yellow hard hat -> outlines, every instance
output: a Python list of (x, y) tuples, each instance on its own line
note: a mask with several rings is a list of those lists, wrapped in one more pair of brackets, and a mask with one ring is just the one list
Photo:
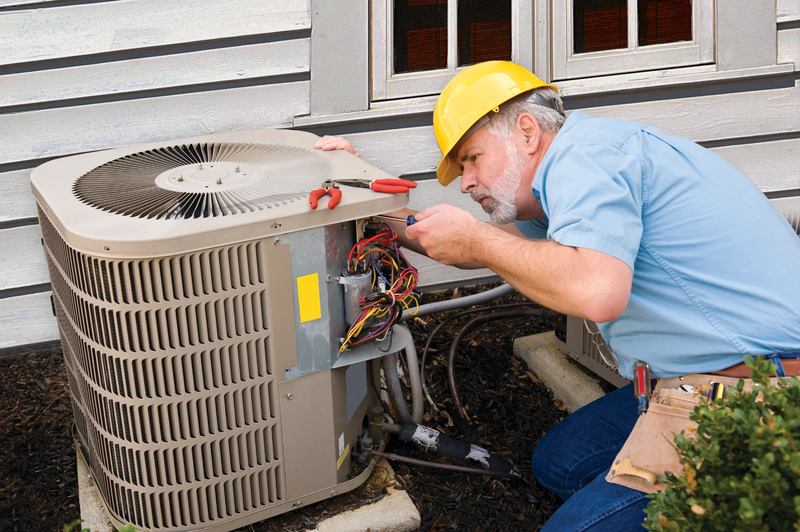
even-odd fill
[(440, 183), (446, 186), (462, 173), (456, 159), (458, 142), (481, 118), (491, 111), (498, 112), (501, 104), (525, 92), (541, 87), (547, 87), (557, 91), (557, 87), (545, 83), (525, 68), (510, 62), (502, 61), (489, 61), (470, 66), (453, 77), (440, 94), (435, 107), (433, 117), (434, 133), (443, 156), (437, 168), (437, 176)]

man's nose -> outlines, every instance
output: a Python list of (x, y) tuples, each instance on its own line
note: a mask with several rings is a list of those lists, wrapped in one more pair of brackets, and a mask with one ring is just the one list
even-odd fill
[(460, 189), (462, 193), (470, 193), (477, 185), (477, 181), (475, 178), (474, 173), (471, 169), (465, 168), (462, 173), (460, 180)]

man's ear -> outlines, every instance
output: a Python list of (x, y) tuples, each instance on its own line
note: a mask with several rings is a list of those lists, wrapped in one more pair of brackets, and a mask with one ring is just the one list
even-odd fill
[(525, 145), (525, 151), (530, 154), (538, 150), (542, 135), (542, 130), (536, 119), (529, 113), (522, 113), (517, 117), (516, 127), (518, 134), (520, 134)]

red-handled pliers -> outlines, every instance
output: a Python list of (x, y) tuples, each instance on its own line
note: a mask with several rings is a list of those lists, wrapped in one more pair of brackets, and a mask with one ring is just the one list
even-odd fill
[(338, 187), (338, 185), (350, 186), (358, 188), (369, 188), (374, 191), (378, 192), (394, 194), (401, 193), (406, 193), (412, 188), (416, 188), (417, 184), (415, 182), (399, 179), (378, 179), (373, 181), (364, 179), (343, 179), (341, 180), (327, 180), (322, 183), (322, 188), (314, 190), (310, 194), (309, 201), (312, 209), (316, 209), (320, 198), (326, 195), (331, 197), (328, 203), (329, 209), (333, 209), (341, 200), (342, 192)]
[(335, 180), (335, 184), (363, 188), (369, 188), (376, 192), (389, 193), (393, 194), (398, 193), (407, 193), (409, 189), (416, 188), (417, 184), (415, 182), (399, 179), (380, 179), (374, 180), (348, 179), (342, 180)]
[(318, 200), (325, 195), (329, 195), (331, 198), (328, 202), (328, 208), (333, 209), (340, 201), (342, 196), (342, 192), (333, 180), (327, 180), (321, 184), (323, 188), (314, 190), (310, 193), (309, 202), (312, 209), (316, 209), (318, 205)]

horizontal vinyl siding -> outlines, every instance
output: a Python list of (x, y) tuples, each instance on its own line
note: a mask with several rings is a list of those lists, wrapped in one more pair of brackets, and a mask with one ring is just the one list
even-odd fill
[(0, 349), (59, 339), (50, 303), (49, 282), (29, 179), (31, 169), (52, 158), (144, 142), (163, 141), (226, 131), (291, 127), (294, 117), (309, 114), (311, 13), (308, 0), (238, 0), (234, 3), (217, 0), (121, 0), (72, 4), (18, 0), (0, 5), (0, 146), (0, 263), (3, 273), (0, 277)]
[(70, 154), (132, 144), (168, 140), (235, 130), (259, 129), (265, 127), (288, 127), (296, 113), (308, 110), (308, 81), (297, 82), (227, 89), (85, 105), (24, 112), (0, 117), (4, 126), (0, 132), (0, 143), (8, 149), (0, 158), (0, 163), (66, 156)]
[[(431, 178), (440, 157), (428, 116), (392, 114), (360, 120), (358, 112), (329, 117), (310, 116), (311, 71), (311, 17), (308, 0), (245, 0), (234, 3), (217, 0), (123, 0), (67, 4), (61, 1), (19, 0), (0, 6), (0, 161), (0, 251), (5, 272), (0, 280), (0, 348), (59, 339), (52, 312), (29, 177), (31, 169), (47, 160), (80, 152), (144, 142), (163, 141), (217, 132), (275, 127), (295, 127), (321, 134), (344, 134), (369, 162), (394, 175), (422, 179), (411, 195), (409, 207), (417, 209), (444, 202), (465, 208), (483, 220), (488, 218), (469, 197), (460, 193), (457, 182), (446, 188)], [(795, 65), (761, 82), (750, 80), (747, 91), (734, 78), (678, 86), (680, 97), (662, 94), (652, 101), (626, 102), (626, 92), (611, 95), (608, 103), (586, 109), (590, 114), (645, 122), (704, 144), (737, 166), (771, 197), (774, 204), (800, 231), (800, 84), (796, 70), (800, 64), (800, 3), (796, 0), (777, 0), (777, 64)], [(409, 260), (420, 269), (423, 290), (496, 279), (490, 270), (460, 271), (410, 253)], [(327, 87), (314, 86), (313, 90), (322, 95)], [(576, 107), (565, 97), (568, 110)]]
[(310, 28), (310, 16), (307, 0), (237, 0), (233, 3), (214, 0), (118, 0), (106, 2), (92, 3), (10, 12), (6, 11), (0, 19), (0, 66), (61, 59), (66, 59), (124, 52), (135, 52), (149, 49), (257, 35), (264, 35)]

